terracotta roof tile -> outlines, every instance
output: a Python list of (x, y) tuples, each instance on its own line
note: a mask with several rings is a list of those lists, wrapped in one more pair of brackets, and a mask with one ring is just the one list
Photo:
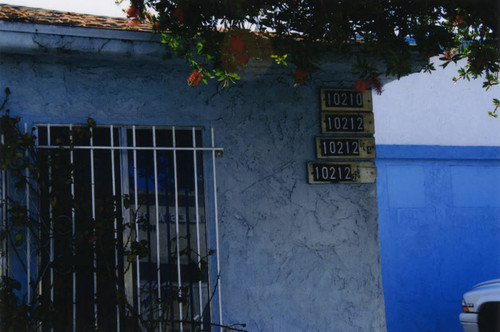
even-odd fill
[[(27, 7), (0, 4), (0, 21), (19, 22), (42, 24), (60, 25), (78, 27), (88, 27), (106, 29), (128, 30), (132, 28), (127, 26), (127, 19), (98, 16), (93, 15), (42, 9)], [(141, 24), (132, 30), (147, 31), (152, 31), (150, 24)]]

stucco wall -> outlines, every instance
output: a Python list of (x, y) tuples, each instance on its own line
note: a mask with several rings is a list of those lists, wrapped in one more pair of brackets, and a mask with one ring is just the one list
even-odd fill
[(134, 58), (114, 57), (35, 55), (20, 56), (3, 54), (0, 58), (0, 88), (8, 87), (13, 91), (8, 105), (12, 112), (31, 122), (83, 122), (90, 116), (100, 123), (174, 125), (199, 125), (206, 128), (214, 127), (217, 146), (224, 148), (224, 157), (217, 159), (217, 171), (223, 289), (224, 323), (246, 323), (248, 331), (385, 331), (384, 304), (382, 293), (375, 184), (351, 185), (307, 185), (306, 162), (315, 159), (314, 136), (320, 134), (319, 103), (319, 87), (351, 87), (354, 79), (347, 74), (349, 67), (337, 61), (337, 69), (320, 74), (306, 87), (294, 88), (290, 77), (276, 69), (255, 71), (235, 87), (219, 92), (214, 84), (190, 88), (184, 83), (190, 70), (177, 60), (150, 62)]
[(396, 146), (378, 146), (378, 191), (382, 261), (382, 272), (386, 305), (387, 329), (391, 332), (405, 331), (420, 332), (448, 331), (453, 332), (463, 331), (458, 318), (463, 293), (481, 281), (498, 278), (500, 258), (500, 235), (499, 231), (500, 211), (500, 149), (495, 147), (411, 146), (400, 145)]
[(463, 332), (458, 319), (462, 294), (475, 284), (499, 276), (499, 205), (500, 199), (499, 168), (500, 121), (489, 116), (488, 111), (493, 111), (492, 99), (500, 97), (500, 87), (496, 86), (487, 91), (482, 88), (482, 79), (453, 83), (452, 79), (464, 62), (442, 69), (438, 58), (433, 58), (437, 70), (431, 74), (423, 73), (415, 74), (387, 84), (382, 95), (374, 97), (377, 151), (379, 221), (382, 256), (382, 272), (386, 305), (387, 328), (389, 332), (410, 331), (428, 332), (441, 331)]

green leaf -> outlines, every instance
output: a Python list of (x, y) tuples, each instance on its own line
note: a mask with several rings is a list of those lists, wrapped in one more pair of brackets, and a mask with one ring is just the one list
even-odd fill
[(288, 55), (289, 54), (285, 54), (281, 56), (279, 55), (273, 54), (270, 56), (278, 65), (281, 64), (287, 66), (287, 62), (285, 60), (287, 59)]
[(204, 46), (203, 45), (202, 43), (198, 42), (196, 46), (197, 48), (197, 54), (201, 54)]

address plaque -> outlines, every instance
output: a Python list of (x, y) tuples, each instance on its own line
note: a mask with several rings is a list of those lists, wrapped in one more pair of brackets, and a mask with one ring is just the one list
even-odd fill
[(375, 183), (377, 172), (374, 164), (370, 162), (307, 162), (308, 176), (308, 183), (311, 184), (336, 183)]
[(372, 102), (372, 95), (371, 90), (367, 90), (360, 92), (356, 90), (340, 89), (321, 89), (321, 94), (320, 98), (321, 102), (321, 110), (324, 111), (346, 110), (351, 111), (363, 111), (367, 112), (372, 111), (373, 107)]
[(316, 137), (316, 148), (317, 158), (346, 159), (362, 159), (375, 158), (375, 141), (373, 137)]
[(374, 134), (374, 117), (372, 112), (321, 112), (321, 124), (323, 133), (348, 134)]

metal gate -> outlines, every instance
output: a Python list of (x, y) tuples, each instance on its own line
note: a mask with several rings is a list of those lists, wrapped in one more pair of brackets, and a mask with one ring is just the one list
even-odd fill
[[(25, 188), (20, 188), (10, 173), (2, 170), (1, 179), (2, 210), (0, 215), (2, 231), (14, 235), (2, 241), (1, 274), (21, 281), (21, 297), (30, 305), (39, 307), (48, 303), (57, 314), (36, 328), (46, 331), (136, 331), (210, 331), (214, 326), (222, 326), (222, 314), (215, 157), (223, 150), (215, 147), (213, 128), (209, 134), (199, 127), (98, 126), (90, 120), (86, 126), (45, 124), (36, 124), (37, 148), (32, 158), (37, 168), (25, 167)], [(26, 225), (13, 222), (11, 205), (13, 196), (26, 210)], [(201, 145), (203, 140), (210, 141), (209, 147)]]

